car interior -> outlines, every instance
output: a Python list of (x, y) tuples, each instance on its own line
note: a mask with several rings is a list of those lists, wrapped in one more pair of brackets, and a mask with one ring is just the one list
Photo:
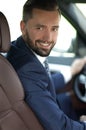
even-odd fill
[[(43, 129), (36, 117), (32, 111), (27, 105), (24, 100), (24, 93), (22, 85), (15, 71), (11, 65), (7, 60), (2, 54), (0, 54), (0, 130), (43, 130)], [(10, 35), (9, 26), (5, 16), (1, 11), (0, 14), (0, 53), (6, 53), (9, 50), (10, 46)]]
[[(23, 87), (19, 79), (17, 74), (12, 66), (5, 57), (4, 55), (7, 53), (10, 48), (11, 34), (12, 34), (10, 30), (10, 24), (8, 24), (9, 20), (7, 19), (7, 15), (1, 8), (0, 17), (0, 130), (42, 130), (44, 129), (42, 125), (40, 124), (40, 120), (38, 120), (36, 116), (29, 106), (28, 106), (24, 100), (24, 92)], [(86, 53), (86, 17), (84, 17), (75, 5), (77, 3), (86, 3), (86, 0), (61, 0), (63, 1), (57, 0), (61, 2), (59, 2), (59, 7), (60, 5), (62, 15), (71, 23), (76, 30), (76, 39), (73, 39), (71, 43), (72, 47), (69, 48), (68, 53), (69, 53), (72, 49), (74, 53), (74, 57), (69, 57), (69, 55), (67, 55), (67, 57), (62, 53), (59, 55), (55, 53), (55, 56), (50, 55), (50, 57), (48, 58), (50, 66), (51, 72), (52, 73), (58, 72), (57, 71), (57, 65), (59, 69), (60, 64), (61, 66), (61, 70), (65, 66), (69, 67), (75, 58), (79, 57), (83, 57)], [(83, 114), (86, 114), (86, 78), (85, 80), (86, 74), (86, 66), (80, 74), (75, 76), (72, 80), (68, 82), (64, 88), (59, 88), (58, 93), (59, 94), (66, 93), (70, 95), (68, 96), (71, 96), (73, 106), (79, 116)], [(54, 49), (54, 51), (59, 51)], [(15, 27), (14, 23), (13, 26)]]

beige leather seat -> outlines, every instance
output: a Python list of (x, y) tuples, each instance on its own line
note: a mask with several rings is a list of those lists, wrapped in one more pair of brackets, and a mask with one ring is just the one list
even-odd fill
[[(1, 53), (0, 55), (0, 130), (43, 130), (43, 129), (32, 111), (27, 105), (24, 101), (24, 93), (23, 88), (19, 79), (16, 73), (11, 65), (7, 60)], [(0, 12), (0, 52), (7, 52), (10, 47), (10, 34), (8, 24), (6, 19), (4, 15)]]

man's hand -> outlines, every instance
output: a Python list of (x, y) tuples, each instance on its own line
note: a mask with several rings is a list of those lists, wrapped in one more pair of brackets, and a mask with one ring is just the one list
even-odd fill
[(86, 122), (86, 115), (82, 115), (81, 117), (80, 115), (80, 121)]
[(71, 68), (71, 72), (72, 76), (73, 76), (79, 73), (83, 68), (86, 63), (86, 57), (78, 59), (77, 59), (72, 63)]

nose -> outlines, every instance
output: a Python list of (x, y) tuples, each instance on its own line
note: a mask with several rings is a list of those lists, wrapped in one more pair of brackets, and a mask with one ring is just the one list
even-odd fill
[(48, 42), (52, 41), (52, 34), (50, 30), (48, 29), (46, 29), (44, 33), (43, 40)]

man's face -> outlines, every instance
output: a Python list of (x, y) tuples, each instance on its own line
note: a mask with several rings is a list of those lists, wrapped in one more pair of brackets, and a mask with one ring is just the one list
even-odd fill
[(56, 11), (47, 11), (39, 9), (33, 9), (33, 13), (32, 13), (33, 15), (31, 19), (29, 19), (27, 23), (21, 22), (21, 27), (22, 35), (25, 41), (34, 52), (41, 56), (47, 56), (51, 53), (50, 52), (56, 43), (57, 39), (59, 25), (60, 17), (59, 13)]

